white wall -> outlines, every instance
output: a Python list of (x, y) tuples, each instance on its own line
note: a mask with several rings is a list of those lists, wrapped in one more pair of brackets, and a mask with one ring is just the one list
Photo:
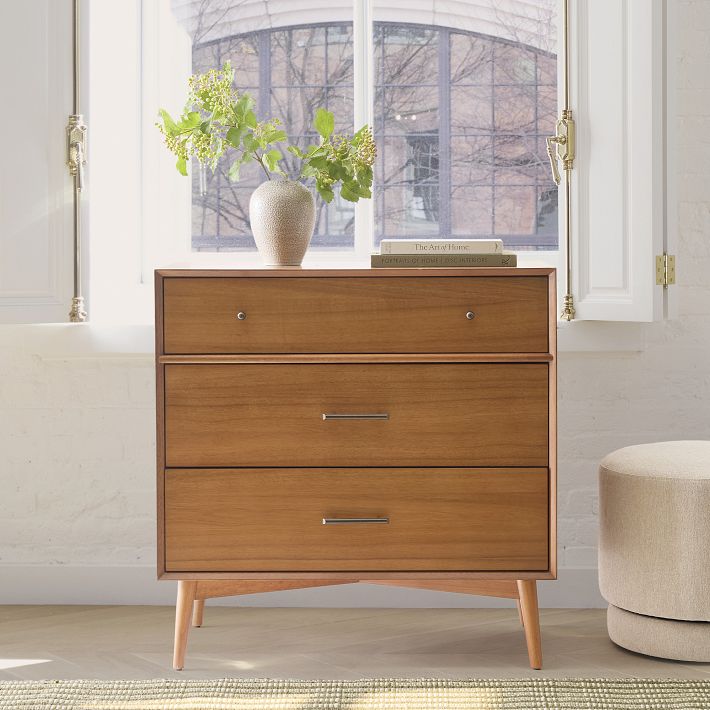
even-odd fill
[[(151, 356), (122, 354), (110, 341), (113, 333), (90, 326), (7, 326), (0, 329), (0, 602), (170, 603), (175, 583), (154, 581), (154, 382)], [(587, 606), (601, 603), (596, 586), (597, 495), (596, 476), (598, 462), (606, 453), (624, 445), (656, 440), (710, 437), (710, 71), (710, 2), (679, 0), (679, 87), (674, 101), (680, 149), (677, 159), (679, 205), (678, 285), (679, 317), (673, 321), (642, 326), (644, 344), (642, 352), (561, 353), (559, 377), (559, 501), (560, 581), (543, 584), (541, 603), (548, 606)], [(465, 606), (496, 602), (423, 591), (357, 587), (342, 587), (247, 597), (239, 603), (257, 604)], [(143, 349), (150, 336), (147, 330), (135, 330), (137, 350)]]

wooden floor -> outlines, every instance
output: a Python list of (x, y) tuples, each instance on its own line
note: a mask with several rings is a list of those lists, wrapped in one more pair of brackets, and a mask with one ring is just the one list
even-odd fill
[(185, 671), (177, 672), (171, 669), (174, 609), (167, 607), (0, 606), (0, 679), (117, 679), (253, 677), (316, 679), (355, 679), (363, 677), (602, 677), (643, 677), (710, 678), (710, 664), (680, 663), (645, 657), (622, 650), (607, 640), (604, 610), (541, 610), (541, 621), (545, 670), (529, 670), (524, 638), (515, 609), (378, 609), (229, 608), (206, 606), (204, 627), (191, 630)]

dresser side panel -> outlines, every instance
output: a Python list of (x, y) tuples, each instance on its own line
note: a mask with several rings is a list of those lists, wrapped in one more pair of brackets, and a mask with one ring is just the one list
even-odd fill
[(164, 365), (159, 361), (164, 352), (163, 284), (164, 280), (160, 273), (155, 271), (155, 355), (156, 377), (156, 490), (157, 524), (156, 528), (157, 572), (158, 578), (162, 577), (166, 571), (165, 554), (165, 503), (164, 499), (165, 477), (165, 412)]
[(549, 364), (549, 400), (548, 409), (549, 441), (548, 446), (549, 468), (549, 546), (550, 572), (553, 578), (557, 577), (557, 465), (558, 458), (557, 445), (557, 330), (558, 326), (557, 313), (557, 295), (556, 272), (552, 271), (548, 276), (549, 288), (548, 314), (549, 328), (549, 348), (552, 359)]

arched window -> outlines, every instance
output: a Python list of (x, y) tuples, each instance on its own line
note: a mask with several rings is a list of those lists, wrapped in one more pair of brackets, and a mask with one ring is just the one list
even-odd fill
[[(375, 176), (373, 250), (383, 237), (501, 237), (510, 249), (557, 249), (557, 191), (549, 176), (544, 137), (552, 133), (557, 112), (556, 55), (544, 48), (517, 40), (448, 26), (393, 22), (374, 22), (374, 128), (379, 152)], [(282, 120), (291, 139), (303, 147), (317, 140), (311, 125), (315, 110), (322, 105), (336, 113), (336, 130), (353, 131), (353, 23), (340, 21), (262, 29), (228, 36), (193, 35), (193, 71), (200, 72), (232, 61), (237, 86), (255, 96), (259, 117), (276, 116)], [(226, 251), (254, 249), (248, 218), (248, 198), (263, 177), (253, 163), (244, 167), (240, 183), (229, 182), (225, 160), (214, 175), (193, 173), (193, 250)], [(318, 201), (318, 218), (313, 244), (317, 248), (346, 249), (354, 245), (354, 210), (352, 204), (338, 199), (328, 206)], [(293, 156), (286, 154), (286, 169), (297, 174)]]

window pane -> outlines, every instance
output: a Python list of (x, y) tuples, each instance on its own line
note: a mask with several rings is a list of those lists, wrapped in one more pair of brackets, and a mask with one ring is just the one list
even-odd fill
[(324, 83), (325, 73), (326, 32), (325, 27), (317, 27), (302, 29), (289, 29), (271, 32), (270, 42), (271, 60), (271, 78), (273, 86), (295, 86), (314, 85), (319, 86)]
[(422, 132), (438, 131), (439, 118), (437, 104), (438, 94), (435, 87), (423, 86), (413, 86), (399, 87), (390, 86), (386, 87), (378, 87), (377, 96), (380, 109), (379, 122), (382, 128), (382, 135), (415, 135)]
[(536, 191), (534, 187), (528, 186), (495, 186), (495, 216), (494, 227), (495, 233), (501, 236), (534, 233), (536, 220)]
[[(225, 251), (254, 248), (248, 221), (248, 204), (251, 191), (261, 182), (253, 165), (244, 166), (241, 182), (235, 185), (230, 182), (226, 174), (225, 165), (230, 165), (235, 156), (235, 151), (229, 151), (215, 173), (205, 169), (201, 178), (198, 163), (192, 165), (192, 248), (196, 251)], [(239, 37), (230, 37), (221, 42), (193, 45), (193, 72), (197, 73), (221, 66), (229, 59), (235, 70), (235, 83), (242, 89), (249, 92), (258, 101), (258, 84), (259, 48), (256, 33)], [(194, 20), (196, 27), (194, 31), (199, 35), (205, 23), (204, 16), (198, 15)], [(203, 195), (200, 187), (201, 179), (206, 187)]]
[(500, 184), (534, 184), (538, 178), (544, 179), (550, 164), (541, 162), (541, 158), (536, 152), (536, 139), (522, 134), (497, 134), (494, 141), (495, 163), (495, 183)]
[(535, 0), (509, 5), (491, 0), (430, 0), (426, 2), (411, 1), (406, 23), (395, 22), (388, 0), (374, 0), (375, 126), (381, 164), (376, 173), (375, 196), (375, 248), (383, 237), (432, 236), (494, 236), (502, 238), (510, 249), (557, 249), (557, 192), (550, 176), (544, 137), (553, 133), (557, 116), (556, 0)]
[(522, 136), (536, 133), (536, 127), (537, 95), (535, 87), (519, 86), (494, 86), (494, 128), (496, 132), (505, 133), (514, 132)]
[[(212, 54), (212, 62), (208, 64), (203, 61), (200, 71), (221, 65), (226, 61), (230, 61), (235, 69), (235, 79), (237, 86), (245, 88), (250, 87), (250, 91), (256, 91), (259, 84), (259, 38), (257, 32), (225, 40), (224, 42), (208, 45), (205, 49)], [(193, 70), (195, 70), (195, 52), (200, 52), (199, 46), (193, 48)]]
[(493, 131), (495, 113), (492, 102), (493, 94), (491, 86), (451, 86), (450, 93), (451, 106), (450, 115), (451, 134), (462, 135), (470, 134), (475, 135), (490, 133)]
[(484, 86), (490, 89), (492, 82), (494, 41), (476, 35), (453, 33), (450, 38), (451, 58), (451, 82), (454, 86), (462, 84)]
[(385, 137), (381, 143), (384, 176), (381, 202), (376, 221), (383, 220), (382, 233), (394, 236), (412, 236), (425, 235), (430, 236), (438, 234), (439, 208), (439, 144), (437, 135), (411, 134)]
[(489, 186), (474, 186), (461, 185), (452, 187), (452, 235), (466, 237), (487, 237), (493, 232), (494, 204), (493, 188)]
[(493, 180), (493, 137), (485, 136), (451, 136), (451, 186), (482, 185), (491, 185)]
[[(351, 133), (353, 126), (353, 58), (352, 23), (343, 19), (352, 17), (352, 11), (341, 8), (329, 18), (320, 7), (309, 12), (307, 4), (301, 2), (285, 3), (278, 0), (172, 0), (173, 10), (193, 38), (192, 60), (194, 73), (220, 67), (229, 59), (235, 72), (235, 86), (254, 96), (259, 120), (275, 117), (281, 120), (291, 142), (303, 148), (318, 141), (311, 124), (319, 106), (336, 113), (336, 131)], [(210, 170), (204, 171), (201, 180), (198, 164), (193, 164), (193, 250), (208, 251), (255, 250), (249, 222), (248, 204), (252, 190), (266, 178), (257, 164), (244, 165), (239, 183), (229, 181), (227, 170), (234, 156), (228, 153), (213, 176)], [(317, 220), (312, 246), (333, 249), (352, 249), (354, 242), (354, 210), (352, 204), (336, 198), (329, 206), (317, 199)], [(301, 163), (282, 146), (284, 168), (292, 179), (298, 177)], [(299, 24), (294, 24), (294, 5), (298, 11)]]
[(375, 189), (375, 241), (377, 245), (383, 237), (434, 236), (439, 235), (439, 94), (438, 81), (439, 33), (437, 29), (387, 23), (375, 25), (375, 136), (378, 146), (378, 161), (383, 165)]
[[(557, 249), (557, 191), (550, 177), (544, 138), (553, 133), (557, 115), (556, 0), (527, 0), (514, 6), (492, 0), (411, 0), (404, 15), (393, 11), (389, 0), (374, 0), (373, 120), (378, 149), (374, 186), (375, 248), (384, 236), (500, 236), (511, 249)], [(252, 93), (257, 102), (259, 117), (280, 117), (291, 140), (303, 148), (317, 141), (311, 125), (316, 108), (323, 105), (336, 113), (336, 131), (352, 131), (354, 86), (352, 8), (347, 0), (333, 0), (332, 5), (291, 0), (172, 0), (173, 9), (193, 38), (193, 68), (196, 72), (220, 66), (229, 58), (234, 68), (237, 86)], [(212, 176), (209, 170), (203, 180), (193, 169), (193, 248), (203, 250), (254, 249), (248, 214), (248, 196), (264, 177), (255, 166), (245, 166), (240, 183), (231, 183), (226, 174), (227, 161)], [(354, 245), (354, 205), (336, 198), (329, 206), (317, 200), (318, 217), (313, 244), (322, 248), (349, 249)], [(283, 167), (296, 178), (298, 161), (288, 154)]]
[(499, 86), (510, 85), (515, 86), (536, 84), (536, 53), (518, 42), (512, 44), (497, 42), (494, 45), (494, 67), (493, 78), (494, 84)]
[(436, 66), (438, 62), (438, 48), (439, 32), (434, 28), (414, 25), (391, 23), (376, 23), (375, 28), (375, 60), (374, 71), (377, 85), (419, 85), (427, 83), (437, 86)]
[[(312, 126), (316, 110), (321, 106), (335, 113), (336, 131), (351, 132), (353, 127), (353, 48), (351, 23), (303, 28), (287, 28), (271, 32), (271, 99), (270, 114), (282, 120), (290, 141), (305, 149), (319, 140)], [(312, 244), (316, 248), (342, 249), (354, 246), (354, 210), (351, 204), (337, 196), (329, 205), (316, 198), (317, 219)], [(290, 178), (297, 179), (301, 162), (290, 156), (288, 162)]]

